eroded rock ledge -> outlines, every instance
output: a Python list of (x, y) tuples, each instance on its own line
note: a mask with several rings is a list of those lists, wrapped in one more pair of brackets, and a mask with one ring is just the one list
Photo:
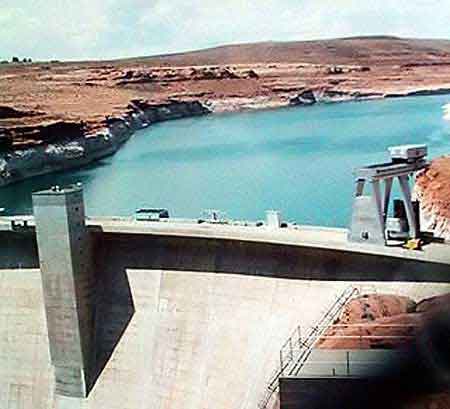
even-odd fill
[(417, 335), (429, 321), (443, 313), (447, 313), (450, 305), (450, 294), (446, 293), (416, 301), (409, 297), (391, 294), (368, 293), (353, 299), (345, 306), (340, 316), (325, 333), (323, 338), (318, 342), (317, 347), (324, 349), (342, 349), (346, 350), (359, 349), (389, 349), (401, 347), (407, 342), (409, 337)]
[(436, 236), (450, 240), (450, 156), (447, 156), (433, 160), (430, 167), (418, 175), (415, 189), (415, 193), (421, 204), (421, 220), (423, 228), (433, 231)]
[[(210, 110), (198, 101), (170, 101), (160, 104), (151, 104), (144, 100), (131, 100), (127, 111), (122, 117), (108, 117), (95, 128), (90, 128), (80, 123), (72, 123), (60, 121), (43, 126), (23, 128), (15, 132), (22, 132), (30, 138), (36, 133), (41, 141), (44, 134), (46, 142), (22, 149), (6, 149), (0, 156), (0, 186), (4, 186), (30, 177), (82, 166), (115, 153), (123, 143), (127, 141), (136, 130), (145, 128), (154, 123), (174, 119), (209, 114)], [(62, 139), (61, 134), (65, 135)]]

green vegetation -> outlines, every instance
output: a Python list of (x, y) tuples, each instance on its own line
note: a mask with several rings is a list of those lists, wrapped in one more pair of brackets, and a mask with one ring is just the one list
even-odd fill
[[(11, 60), (11, 63), (15, 64), (24, 63), (31, 63), (34, 61), (30, 58), (23, 58), (21, 61), (19, 57), (15, 56), (13, 56)], [(4, 60), (0, 63), (5, 64), (6, 64), (10, 63), (6, 60)]]

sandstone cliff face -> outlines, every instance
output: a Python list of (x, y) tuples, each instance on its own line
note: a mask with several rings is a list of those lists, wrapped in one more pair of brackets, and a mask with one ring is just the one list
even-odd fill
[(385, 294), (367, 294), (352, 300), (347, 304), (338, 320), (326, 331), (325, 336), (318, 344), (318, 348), (331, 349), (360, 349), (383, 348), (393, 348), (402, 344), (408, 339), (404, 336), (411, 335), (420, 323), (421, 317), (416, 314), (412, 314), (416, 309), (416, 303), (408, 297)]
[[(108, 117), (99, 129), (81, 131), (72, 135), (62, 132), (63, 136), (57, 137), (58, 132), (53, 132), (55, 136), (46, 143), (23, 149), (10, 150), (0, 154), (0, 187), (31, 177), (61, 170), (79, 167), (112, 154), (116, 152), (123, 143), (137, 130), (147, 127), (153, 123), (190, 116), (204, 115), (210, 112), (207, 108), (197, 101), (186, 102), (172, 101), (162, 104), (151, 104), (144, 100), (134, 100), (130, 102), (128, 112), (122, 117)], [(74, 126), (69, 124), (58, 124), (57, 129), (64, 129)]]
[(416, 302), (407, 297), (388, 294), (365, 294), (350, 301), (345, 307), (341, 315), (336, 321), (325, 333), (323, 338), (318, 342), (317, 347), (325, 349), (374, 349), (397, 348), (409, 342), (413, 336), (417, 335), (429, 321), (439, 314), (447, 313), (450, 307), (450, 294), (439, 295)]
[(435, 236), (450, 240), (450, 156), (434, 159), (430, 167), (418, 175), (415, 188), (415, 194), (420, 201), (421, 211), (421, 218), (422, 228), (434, 232)]

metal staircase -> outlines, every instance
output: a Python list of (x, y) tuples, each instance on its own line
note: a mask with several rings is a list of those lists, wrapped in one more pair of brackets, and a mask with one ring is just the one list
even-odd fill
[(257, 406), (261, 409), (266, 409), (272, 397), (279, 390), (279, 378), (283, 376), (294, 376), (298, 374), (309, 356), (316, 343), (327, 329), (339, 316), (344, 307), (351, 299), (360, 294), (359, 288), (351, 286), (343, 291), (326, 311), (319, 321), (311, 328), (305, 337), (302, 337), (300, 325), (295, 329), (280, 349), (280, 365), (272, 374), (267, 385), (264, 396)]

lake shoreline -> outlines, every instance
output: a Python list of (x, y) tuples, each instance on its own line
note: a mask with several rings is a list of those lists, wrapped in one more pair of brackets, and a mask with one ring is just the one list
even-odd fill
[(80, 168), (112, 155), (117, 152), (120, 148), (136, 131), (144, 129), (155, 123), (171, 120), (208, 114), (210, 111), (200, 103), (196, 101), (190, 102), (183, 102), (173, 101), (167, 104), (145, 106), (144, 102), (138, 103), (136, 100), (133, 112), (121, 117), (109, 118), (109, 124), (104, 128), (99, 130), (94, 133), (73, 139), (61, 140), (56, 143), (14, 151), (4, 154), (0, 154), (0, 188), (34, 177), (56, 172)]
[(132, 133), (156, 122), (211, 113), (236, 112), (340, 102), (428, 95), (440, 95), (450, 93), (450, 42), (375, 36), (349, 39), (322, 40), (314, 42), (260, 43), (228, 46), (178, 54), (105, 61), (89, 61), (21, 63), (3, 64), (0, 68), (0, 187), (38, 175), (82, 166), (114, 153)]
[[(97, 158), (88, 163), (80, 161), (79, 142), (65, 148), (73, 152), (70, 165), (77, 165), (1, 188), (1, 204), (7, 214), (28, 214), (32, 211), (31, 192), (43, 190), (55, 185), (65, 186), (77, 183), (83, 184), (90, 215), (107, 215), (128, 216), (141, 207), (168, 208), (172, 217), (197, 218), (204, 209), (221, 209), (234, 220), (260, 220), (268, 209), (280, 210), (284, 220), (304, 225), (347, 226), (354, 185), (352, 170), (368, 164), (381, 163), (389, 158), (386, 147), (393, 145), (426, 143), (429, 148), (430, 160), (450, 153), (449, 124), (444, 120), (442, 108), (450, 98), (446, 95), (423, 98), (416, 97), (348, 103), (317, 103), (304, 109), (284, 108), (251, 112), (208, 114), (192, 103), (182, 106), (147, 108), (147, 116), (135, 116), (132, 124), (124, 125), (123, 121), (111, 121), (108, 142), (117, 141), (117, 153), (108, 158), (104, 143), (97, 145), (102, 149), (94, 153)], [(169, 113), (184, 120), (161, 122)], [(87, 140), (92, 148), (93, 141), (106, 139), (105, 134), (96, 138), (90, 136)], [(426, 182), (423, 189), (430, 190), (430, 185)], [(129, 141), (121, 146), (120, 141)]]
[(136, 132), (147, 128), (154, 124), (170, 120), (200, 116), (210, 114), (216, 115), (279, 109), (313, 106), (319, 104), (332, 104), (348, 102), (359, 102), (417, 96), (450, 95), (450, 88), (432, 89), (382, 95), (375, 93), (371, 95), (357, 95), (343, 94), (331, 96), (313, 92), (304, 92), (296, 97), (295, 101), (282, 102), (270, 100), (253, 100), (246, 98), (227, 102), (232, 109), (222, 109), (228, 100), (221, 100), (219, 104), (211, 103), (207, 104), (197, 101), (172, 101), (165, 104), (152, 104), (142, 100), (130, 101), (131, 112), (119, 117), (109, 118), (109, 124), (104, 128), (92, 134), (85, 135), (80, 138), (61, 140), (56, 143), (9, 152), (5, 154), (0, 154), (0, 188), (34, 177), (52, 173), (81, 168), (104, 158), (115, 154), (126, 141)]

